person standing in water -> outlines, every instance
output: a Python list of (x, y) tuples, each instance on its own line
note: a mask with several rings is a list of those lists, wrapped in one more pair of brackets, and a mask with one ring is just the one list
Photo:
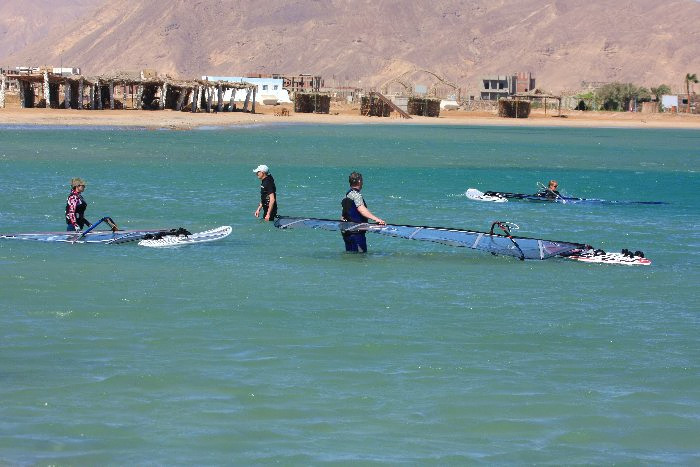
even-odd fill
[[(357, 223), (367, 223), (370, 218), (380, 225), (384, 225), (385, 221), (375, 215), (368, 209), (363, 197), (360, 192), (363, 186), (363, 179), (361, 174), (357, 172), (352, 172), (349, 177), (349, 183), (350, 187), (341, 203), (342, 207), (342, 220)], [(367, 252), (366, 236), (366, 232), (353, 232), (351, 233), (343, 232), (343, 238), (347, 252)]]
[(65, 211), (65, 215), (67, 227), (66, 231), (81, 231), (85, 226), (89, 227), (92, 225), (85, 217), (85, 213), (87, 205), (82, 195), (86, 186), (86, 182), (82, 179), (77, 177), (72, 179), (71, 180), (71, 191), (67, 199)]
[(254, 214), (256, 218), (261, 216), (261, 210), (264, 221), (273, 221), (277, 215), (278, 206), (277, 202), (275, 181), (273, 177), (269, 172), (269, 168), (267, 165), (261, 164), (253, 170), (257, 177), (261, 181), (260, 190), (260, 198), (261, 200)]

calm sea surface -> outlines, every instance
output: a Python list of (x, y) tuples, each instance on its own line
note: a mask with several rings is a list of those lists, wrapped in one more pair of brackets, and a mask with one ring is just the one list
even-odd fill
[[(305, 465), (314, 464), (700, 464), (700, 135), (699, 131), (401, 126), (289, 126), (173, 131), (0, 128), (0, 233), (64, 230), (63, 212), (71, 176), (87, 179), (88, 219), (111, 215), (122, 228), (185, 228), (194, 231), (232, 224), (234, 233), (221, 242), (171, 250), (146, 249), (135, 245), (68, 245), (0, 240), (0, 465), (259, 464)], [(280, 231), (252, 217), (259, 198), (259, 183), (251, 169), (268, 163), (277, 182), (280, 214), (337, 218), (350, 171), (363, 172), (369, 209), (389, 222), (487, 230), (494, 219), (518, 223), (518, 235), (588, 243), (607, 250), (642, 250), (654, 261), (651, 267), (591, 265), (558, 259), (525, 262), (464, 249), (369, 235), (370, 254), (346, 255), (338, 233), (309, 230)], [(608, 199), (666, 201), (667, 205), (547, 205), (512, 202), (500, 204), (471, 202), (462, 194), (469, 188), (531, 193), (552, 177), (570, 195)]]

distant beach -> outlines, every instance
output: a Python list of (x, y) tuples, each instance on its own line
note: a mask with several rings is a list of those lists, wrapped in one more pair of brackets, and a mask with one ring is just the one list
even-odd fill
[[(286, 123), (313, 124), (377, 124), (400, 125), (446, 125), (566, 127), (700, 129), (700, 115), (659, 113), (647, 114), (628, 112), (593, 112), (567, 111), (560, 117), (553, 111), (534, 110), (528, 119), (512, 119), (499, 117), (493, 113), (456, 110), (443, 111), (438, 118), (414, 116), (410, 120), (399, 118), (368, 117), (360, 115), (357, 105), (333, 105), (329, 114), (313, 114), (295, 113), (291, 106), (271, 106), (257, 105), (255, 114), (241, 112), (225, 113), (198, 113), (170, 111), (110, 110), (97, 111), (35, 108), (30, 109), (10, 108), (0, 109), (0, 126), (90, 126), (103, 127), (108, 126), (182, 130), (200, 128), (245, 125)], [(277, 116), (283, 108), (289, 109), (289, 116)]]

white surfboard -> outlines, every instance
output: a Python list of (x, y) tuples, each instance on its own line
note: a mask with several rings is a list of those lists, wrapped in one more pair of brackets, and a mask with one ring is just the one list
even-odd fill
[(232, 233), (232, 226), (221, 226), (214, 229), (201, 232), (194, 233), (190, 235), (166, 235), (161, 238), (155, 239), (145, 239), (138, 242), (138, 245), (155, 248), (167, 248), (209, 242), (223, 239)]
[(486, 195), (482, 192), (474, 188), (469, 188), (465, 193), (467, 197), (472, 200), (478, 201), (491, 202), (503, 203), (508, 201), (507, 198), (498, 196), (492, 196)]
[(651, 261), (647, 258), (639, 256), (628, 256), (621, 253), (613, 253), (597, 254), (587, 251), (564, 257), (567, 259), (590, 263), (610, 264), (629, 265), (651, 265)]

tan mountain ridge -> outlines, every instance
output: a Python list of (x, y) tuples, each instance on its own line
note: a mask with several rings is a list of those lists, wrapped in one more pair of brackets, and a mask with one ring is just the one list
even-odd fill
[(6, 66), (5, 57), (10, 55), (46, 37), (51, 28), (71, 23), (85, 14), (97, 3), (93, 0), (32, 0), (31, 2), (14, 0), (3, 0), (0, 4), (0, 66)]
[[(32, 31), (33, 7), (17, 8), (19, 0), (5, 0), (0, 6), (0, 18), (25, 18), (20, 34), (6, 21), (0, 22), (0, 33), (9, 47), (0, 50), (1, 66), (31, 65), (80, 66), (85, 75), (148, 68), (180, 77), (207, 75), (239, 75), (248, 73), (321, 74), (328, 85), (377, 87), (404, 72), (416, 69), (430, 70), (457, 84), (465, 94), (477, 95), (480, 76), (532, 71), (539, 87), (552, 92), (580, 88), (582, 81), (629, 82), (650, 87), (665, 83), (681, 93), (685, 73), (700, 73), (700, 2), (693, 0), (591, 0), (584, 2), (576, 0), (439, 0), (410, 2), (397, 0), (230, 0), (119, 0), (92, 2), (60, 0), (41, 2), (43, 15), (55, 8), (56, 14)], [(21, 46), (25, 38), (31, 38), (31, 44)]]

